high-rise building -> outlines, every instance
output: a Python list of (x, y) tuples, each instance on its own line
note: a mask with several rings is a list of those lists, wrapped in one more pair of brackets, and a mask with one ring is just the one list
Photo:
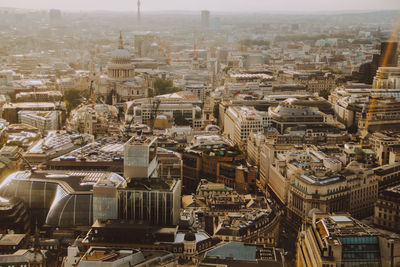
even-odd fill
[(249, 136), (250, 132), (263, 132), (265, 126), (269, 125), (269, 117), (264, 115), (260, 112), (259, 112), (253, 107), (229, 107), (226, 112), (224, 118), (224, 133), (236, 144), (242, 147), (247, 146), (247, 140)]
[(157, 154), (157, 137), (138, 137), (134, 136), (125, 144), (124, 151), (124, 177), (128, 180), (127, 187), (118, 191), (118, 218), (126, 220), (130, 220), (158, 225), (177, 225), (180, 214), (180, 200), (182, 183), (180, 179), (173, 180), (173, 177), (166, 177), (166, 180), (158, 178), (158, 171), (163, 171), (163, 162), (159, 164)]
[(397, 67), (398, 63), (399, 54), (398, 53), (398, 42), (382, 42), (380, 46), (380, 54), (374, 54), (372, 61), (361, 65), (358, 74), (357, 72), (359, 82), (368, 84), (372, 84), (375, 76), (379, 67)]
[(201, 13), (201, 26), (204, 28), (209, 28), (210, 24), (210, 11), (206, 10), (202, 10)]
[(139, 27), (141, 24), (141, 12), (140, 7), (141, 9), (141, 4), (140, 0), (138, 0), (137, 5), (137, 22)]
[(53, 25), (58, 23), (61, 19), (61, 11), (57, 9), (51, 9), (49, 12), (49, 16), (50, 24)]
[(133, 137), (125, 144), (124, 153), (124, 177), (129, 180), (129, 179), (142, 178), (148, 178), (154, 176), (156, 171), (157, 165), (156, 153), (157, 147), (157, 137)]

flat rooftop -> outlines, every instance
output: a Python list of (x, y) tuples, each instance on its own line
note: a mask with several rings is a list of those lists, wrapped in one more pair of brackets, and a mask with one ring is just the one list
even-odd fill
[(2, 236), (0, 240), (0, 246), (16, 246), (20, 244), (21, 242), (26, 236), (25, 234), (7, 234), (3, 236)]
[(162, 191), (172, 191), (176, 185), (177, 181), (171, 180), (173, 181), (166, 181), (162, 179), (158, 179), (154, 178), (149, 179), (143, 178), (145, 179), (131, 179), (127, 185), (126, 189), (129, 190), (151, 191), (153, 190)]
[(66, 161), (85, 162), (106, 162), (121, 161), (123, 160), (124, 146), (124, 142), (117, 138), (112, 137), (108, 137), (97, 140), (96, 142), (90, 143), (82, 147), (72, 151), (59, 157), (53, 159), (52, 162)]
[(127, 144), (132, 145), (147, 145), (147, 146), (153, 143), (157, 138), (158, 137), (150, 136), (133, 136), (127, 143)]
[[(89, 249), (84, 255), (81, 259), (82, 262), (88, 261), (93, 262), (114, 262), (121, 259), (126, 258), (134, 254), (140, 254), (142, 253), (138, 250), (132, 249), (113, 249), (102, 247), (90, 247)], [(134, 263), (135, 265), (145, 260), (142, 254), (140, 258), (140, 256), (136, 258)]]

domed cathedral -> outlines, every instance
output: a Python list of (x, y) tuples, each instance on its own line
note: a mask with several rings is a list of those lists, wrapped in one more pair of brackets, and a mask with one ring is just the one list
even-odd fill
[(106, 74), (100, 75), (96, 81), (96, 92), (97, 96), (101, 96), (108, 104), (113, 104), (129, 101), (140, 98), (144, 98), (148, 96), (149, 83), (146, 79), (140, 76), (135, 76), (135, 68), (132, 62), (132, 57), (128, 50), (124, 49), (123, 42), (122, 33), (120, 33), (118, 48), (112, 52), (112, 56), (110, 61), (107, 66), (107, 70)]

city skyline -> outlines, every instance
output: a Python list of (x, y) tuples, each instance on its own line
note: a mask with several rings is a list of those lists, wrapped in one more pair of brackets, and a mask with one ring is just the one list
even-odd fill
[(186, 266), (267, 267), (400, 266), (400, 0), (284, 0), (280, 1), (256, 0), (203, 0), (117, 0), (111, 1), (97, 0), (0, 0), (0, 266), (27, 267), (65, 267)]
[[(142, 9), (144, 12), (155, 11), (198, 11), (204, 9), (219, 12), (257, 12), (281, 12), (294, 13), (336, 11), (358, 11), (387, 10), (400, 9), (400, 2), (396, 0), (388, 0), (382, 1), (368, 0), (364, 1), (354, 0), (349, 1), (341, 0), (333, 2), (329, 1), (306, 0), (302, 1), (285, 0), (278, 2), (271, 2), (259, 0), (253, 0), (247, 1), (237, 0), (233, 1), (221, 0), (217, 2), (209, 0), (199, 2), (192, 0), (185, 1), (179, 0), (172, 0), (166, 3), (155, 0), (142, 1)], [(134, 10), (137, 8), (136, 1), (118, 0), (111, 2), (102, 0), (98, 1), (91, 0), (82, 2), (75, 0), (68, 1), (58, 0), (53, 1), (47, 0), (35, 1), (35, 2), (24, 0), (3, 0), (1, 6), (2, 7), (38, 9), (49, 9), (54, 8), (68, 10), (88, 10), (123, 11)]]

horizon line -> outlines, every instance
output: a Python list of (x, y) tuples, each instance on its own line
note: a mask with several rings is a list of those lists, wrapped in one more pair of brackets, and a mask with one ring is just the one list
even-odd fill
[[(272, 10), (266, 10), (244, 11), (228, 11), (205, 9), (198, 9), (194, 10), (186, 9), (175, 9), (145, 10), (141, 9), (141, 13), (182, 13), (189, 13), (200, 12), (206, 10), (218, 14), (281, 14), (298, 14), (296, 15), (307, 14), (329, 13), (336, 14), (362, 13), (385, 12), (400, 12), (400, 6), (399, 9), (390, 9), (392, 8), (384, 9), (345, 9), (331, 10), (327, 9), (315, 10), (278, 10), (280, 9)], [(137, 9), (122, 10), (104, 9), (86, 9), (64, 8), (25, 8), (4, 6), (0, 6), (0, 10), (5, 9), (10, 9), (32, 11), (40, 11), (59, 10), (63, 12), (78, 13), (84, 12), (89, 13), (101, 12), (118, 13), (126, 13), (137, 12)]]

